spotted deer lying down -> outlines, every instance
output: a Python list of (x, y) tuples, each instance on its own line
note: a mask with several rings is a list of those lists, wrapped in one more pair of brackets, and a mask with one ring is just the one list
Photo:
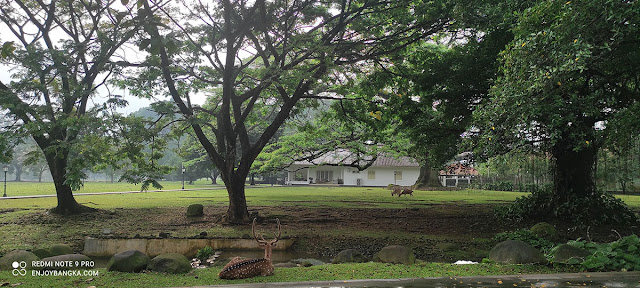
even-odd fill
[(219, 274), (220, 279), (241, 279), (253, 277), (260, 275), (263, 276), (273, 275), (274, 267), (271, 260), (272, 247), (276, 245), (281, 234), (281, 228), (279, 219), (276, 219), (278, 228), (277, 236), (272, 240), (266, 241), (262, 235), (258, 238), (255, 232), (256, 219), (254, 218), (252, 225), (252, 231), (254, 239), (259, 243), (259, 245), (265, 249), (265, 254), (264, 258), (249, 259), (245, 259), (238, 257), (233, 258), (222, 270)]

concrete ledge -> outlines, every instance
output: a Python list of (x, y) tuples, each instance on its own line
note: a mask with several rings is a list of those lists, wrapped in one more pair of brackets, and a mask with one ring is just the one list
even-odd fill
[[(105, 257), (109, 257), (120, 252), (131, 250), (138, 250), (145, 253), (150, 257), (154, 257), (161, 254), (170, 253), (179, 253), (189, 257), (195, 256), (198, 250), (204, 247), (209, 246), (215, 249), (220, 249), (224, 250), (231, 249), (256, 250), (263, 250), (254, 239), (180, 239), (174, 238), (152, 239), (109, 239), (87, 238), (85, 241), (83, 254), (88, 256)], [(295, 241), (294, 239), (281, 239), (272, 250), (287, 250)]]

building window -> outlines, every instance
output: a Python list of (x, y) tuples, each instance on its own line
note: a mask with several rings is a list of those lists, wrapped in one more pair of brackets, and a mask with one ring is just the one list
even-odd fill
[(372, 179), (371, 180), (375, 179), (375, 170), (369, 170), (368, 173), (368, 179)]
[(402, 171), (394, 171), (395, 179), (396, 180), (401, 181), (399, 180), (403, 180), (402, 175)]

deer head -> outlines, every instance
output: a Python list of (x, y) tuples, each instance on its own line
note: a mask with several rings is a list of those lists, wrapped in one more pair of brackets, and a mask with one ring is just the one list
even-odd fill
[(265, 249), (265, 254), (264, 259), (271, 260), (272, 248), (275, 246), (279, 239), (281, 235), (281, 227), (279, 219), (276, 219), (278, 229), (277, 234), (275, 238), (269, 241), (265, 240), (263, 234), (262, 236), (261, 234), (259, 239), (256, 235), (255, 229), (256, 223), (256, 218), (254, 218), (252, 225), (252, 233), (254, 238), (258, 243), (259, 245)]

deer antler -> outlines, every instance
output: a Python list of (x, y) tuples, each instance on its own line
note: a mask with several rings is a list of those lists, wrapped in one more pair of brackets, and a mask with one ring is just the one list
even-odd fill
[(254, 238), (258, 243), (263, 244), (267, 244), (267, 242), (261, 234), (260, 240), (256, 235), (255, 230), (256, 220), (258, 219), (254, 218), (253, 220), (252, 227), (252, 233)]
[(272, 244), (275, 243), (277, 243), (281, 235), (281, 227), (280, 222), (278, 218), (276, 218), (278, 229), (278, 233), (274, 240), (272, 240)]

